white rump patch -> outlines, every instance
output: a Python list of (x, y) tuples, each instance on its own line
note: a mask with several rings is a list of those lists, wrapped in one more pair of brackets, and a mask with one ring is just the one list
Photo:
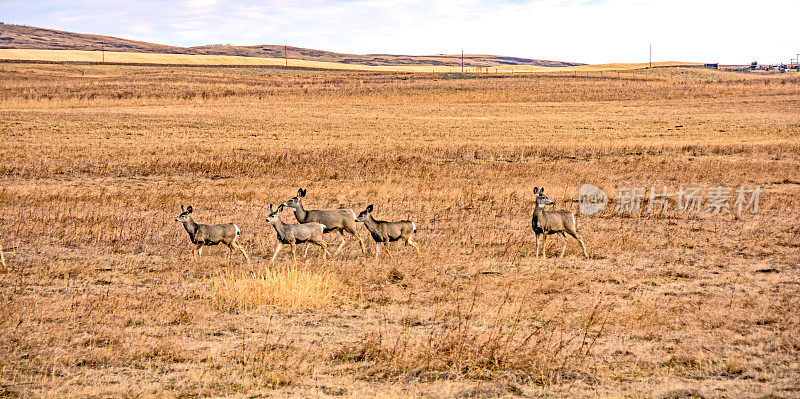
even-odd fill
[(322, 227), (323, 232), (326, 228), (326, 225), (325, 225), (321, 223), (320, 224)]
[(236, 235), (239, 235), (240, 234), (240, 230), (238, 226), (239, 225), (234, 224), (234, 228), (235, 228)]

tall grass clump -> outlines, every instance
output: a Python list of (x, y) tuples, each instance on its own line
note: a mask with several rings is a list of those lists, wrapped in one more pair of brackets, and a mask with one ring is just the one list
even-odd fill
[(460, 378), (490, 380), (508, 377), (518, 382), (545, 385), (559, 383), (577, 378), (586, 373), (585, 364), (598, 338), (604, 333), (608, 310), (598, 303), (575, 319), (562, 311), (535, 309), (529, 304), (521, 303), (511, 306), (507, 299), (495, 309), (478, 311), (475, 300), (465, 310), (459, 303), (455, 309), (437, 317), (437, 325), (424, 334), (414, 334), (407, 328), (394, 332), (379, 329), (368, 333), (359, 343), (344, 348), (332, 356), (334, 361), (372, 364), (372, 377), (390, 379), (397, 378), (426, 380)]
[(295, 267), (273, 269), (260, 273), (245, 273), (227, 272), (211, 279), (213, 305), (218, 309), (231, 312), (256, 309), (267, 305), (285, 308), (318, 308), (326, 306), (333, 302), (337, 291), (338, 283), (334, 276), (326, 272), (302, 270)]

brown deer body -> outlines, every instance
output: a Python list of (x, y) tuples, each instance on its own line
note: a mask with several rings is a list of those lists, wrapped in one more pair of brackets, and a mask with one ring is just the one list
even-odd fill
[(302, 199), (306, 194), (306, 189), (299, 189), (297, 195), (289, 200), (283, 203), (284, 206), (293, 208), (296, 219), (300, 223), (304, 223), (315, 222), (323, 224), (325, 228), (324, 232), (326, 233), (335, 231), (339, 236), (341, 240), (340, 244), (334, 252), (334, 255), (340, 251), (345, 244), (345, 239), (342, 231), (346, 231), (355, 237), (359, 242), (363, 254), (365, 251), (363, 240), (359, 237), (356, 231), (355, 218), (355, 213), (350, 209), (316, 210), (306, 210), (303, 206)]
[(185, 208), (181, 205), (181, 213), (174, 221), (182, 223), (190, 238), (190, 240), (196, 247), (191, 251), (194, 259), (196, 252), (197, 257), (201, 256), (203, 247), (217, 245), (221, 243), (225, 245), (229, 248), (228, 261), (229, 263), (234, 248), (240, 251), (244, 256), (247, 262), (250, 263), (249, 257), (242, 246), (235, 241), (239, 235), (240, 231), (238, 226), (232, 223), (213, 225), (198, 224), (192, 219), (190, 215), (193, 211), (192, 207)]
[(375, 250), (375, 259), (378, 259), (380, 244), (383, 243), (387, 253), (391, 256), (388, 244), (395, 241), (403, 240), (405, 244), (414, 247), (418, 255), (420, 255), (419, 247), (413, 242), (412, 238), (416, 231), (416, 226), (413, 222), (406, 220), (394, 222), (390, 222), (377, 220), (372, 217), (373, 205), (369, 205), (364, 211), (362, 211), (356, 219), (356, 223), (362, 221), (376, 243)]
[[(296, 245), (299, 243), (312, 243), (322, 248), (322, 258), (326, 260), (327, 250), (327, 244), (322, 237), (326, 226), (323, 224), (315, 222), (296, 224), (286, 224), (281, 221), (278, 214), (284, 209), (284, 205), (280, 205), (277, 209), (273, 209), (273, 205), (270, 203), (270, 213), (265, 221), (274, 227), (279, 241), (271, 261), (274, 262), (279, 252), (284, 244), (290, 245), (293, 259), (296, 262)], [(307, 257), (308, 245), (305, 252)]]
[(544, 195), (544, 188), (534, 188), (534, 193), (536, 196), (536, 205), (533, 213), (532, 222), (532, 228), (536, 237), (536, 257), (539, 257), (540, 237), (541, 237), (542, 254), (544, 259), (546, 259), (546, 239), (548, 235), (557, 234), (561, 237), (563, 244), (560, 257), (564, 256), (566, 245), (566, 234), (568, 234), (577, 240), (581, 246), (585, 257), (588, 259), (587, 248), (577, 232), (575, 215), (570, 212), (562, 210), (554, 211), (548, 211), (544, 210), (544, 206), (553, 204), (554, 202)]

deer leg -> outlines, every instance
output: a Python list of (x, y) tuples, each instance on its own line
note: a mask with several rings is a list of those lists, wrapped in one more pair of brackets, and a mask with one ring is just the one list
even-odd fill
[(585, 257), (587, 259), (589, 258), (588, 255), (586, 247), (583, 241), (577, 233), (578, 232), (572, 231), (567, 231), (568, 235), (569, 234), (578, 241), (581, 246), (582, 249)]
[(376, 242), (375, 251), (375, 259), (377, 262), (378, 258), (379, 250), (380, 246), (380, 242)]
[(365, 245), (362, 239), (357, 233), (355, 229), (348, 230), (348, 232), (354, 236), (358, 241), (360, 245), (362, 253), (362, 255), (366, 254), (366, 250)]
[(0, 244), (0, 263), (2, 266), (4, 271), (7, 270), (6, 264), (4, 256), (2, 244)]
[(584, 255), (586, 259), (589, 259), (586, 247), (582, 239), (576, 234), (572, 236), (579, 242), (583, 251)]
[[(248, 266), (250, 263), (250, 258), (244, 250), (244, 246), (243, 246), (237, 242), (236, 241), (236, 237), (233, 237), (233, 240), (231, 241), (231, 245), (235, 248), (239, 250), (244, 256), (244, 260), (247, 261)], [(233, 252), (233, 250), (230, 251)]]
[(290, 245), (292, 254), (293, 262), (296, 263), (296, 243), (294, 242), (290, 242)]
[(342, 230), (336, 230), (341, 240), (340, 244), (334, 252), (333, 255), (336, 255), (342, 249), (345, 244), (345, 239), (341, 231)]
[(546, 256), (546, 243), (547, 233), (545, 232), (542, 237), (542, 251), (543, 259), (547, 259)]
[(198, 258), (201, 257), (202, 254), (203, 244), (197, 244), (196, 250), (197, 252), (197, 256)]
[(562, 244), (563, 243), (560, 257), (563, 258), (565, 251), (567, 243), (567, 241), (564, 233), (562, 232), (559, 234), (562, 240)]
[(326, 254), (328, 253), (327, 248), (327, 243), (323, 241), (318, 241), (320, 242), (313, 242), (317, 245), (322, 249), (321, 257), (322, 257), (324, 261), (326, 258)]
[(243, 254), (246, 260), (247, 264), (250, 264), (250, 260), (242, 245), (239, 244), (234, 241), (232, 244), (235, 247)]
[(278, 243), (273, 256), (270, 262), (271, 263), (273, 263), (278, 255), (278, 254), (281, 249), (283, 244), (279, 242), (280, 243)]
[(541, 238), (539, 233), (535, 233), (536, 249), (535, 258), (539, 259), (538, 258), (539, 256), (540, 244), (540, 238)]
[(306, 246), (304, 254), (304, 259), (307, 259), (308, 250), (309, 250), (311, 244), (309, 243), (311, 242), (307, 243), (306, 242)]
[(409, 237), (406, 241), (406, 243), (412, 246), (416, 251), (419, 257), (420, 256), (421, 256), (420, 250), (417, 244), (413, 242), (411, 237)]
[(384, 244), (385, 249), (389, 257), (392, 258), (392, 254), (389, 247), (389, 243), (388, 239), (383, 242)]

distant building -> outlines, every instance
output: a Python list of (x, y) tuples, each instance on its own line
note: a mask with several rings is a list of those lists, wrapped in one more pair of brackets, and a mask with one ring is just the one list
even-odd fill
[(718, 63), (708, 63), (704, 65), (705, 68), (718, 69), (719, 66)]

